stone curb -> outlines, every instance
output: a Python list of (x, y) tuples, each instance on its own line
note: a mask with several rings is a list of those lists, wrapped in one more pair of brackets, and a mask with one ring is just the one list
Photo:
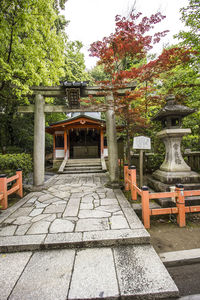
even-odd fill
[(94, 231), (88, 232), (66, 233), (47, 234), (19, 236), (12, 236), (2, 237), (0, 243), (0, 252), (3, 253), (7, 252), (8, 253), (15, 252), (28, 251), (62, 249), (68, 249), (83, 248), (87, 247), (90, 248), (119, 246), (122, 245), (145, 245), (150, 244), (150, 236), (147, 231), (143, 229), (141, 230), (113, 230), (109, 232)]
[(194, 295), (190, 295), (179, 298), (177, 299), (180, 300), (199, 300), (200, 298), (200, 294), (196, 294)]
[(178, 266), (183, 265), (196, 263), (200, 263), (200, 248), (198, 248), (196, 249), (185, 250), (179, 251), (170, 252), (160, 253), (159, 255), (163, 263), (166, 267)]

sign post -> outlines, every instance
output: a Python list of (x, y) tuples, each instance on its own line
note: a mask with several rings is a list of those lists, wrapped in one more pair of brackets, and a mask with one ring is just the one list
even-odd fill
[(140, 180), (140, 187), (144, 186), (143, 185), (143, 156), (144, 150), (150, 150), (151, 148), (151, 139), (149, 137), (141, 136), (137, 136), (139, 137), (134, 137), (133, 144), (133, 149), (137, 149), (140, 150), (139, 158)]

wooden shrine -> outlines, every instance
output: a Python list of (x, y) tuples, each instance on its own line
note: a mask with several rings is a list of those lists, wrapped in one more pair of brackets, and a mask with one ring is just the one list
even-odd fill
[[(100, 158), (103, 156), (107, 156), (107, 147), (104, 146), (104, 135), (106, 128), (105, 124), (105, 120), (95, 117), (89, 115), (84, 113), (80, 113), (79, 115), (71, 117), (65, 120), (54, 123), (47, 127), (45, 131), (53, 136), (53, 160), (55, 164), (65, 158), (67, 159), (88, 158)], [(98, 113), (95, 115), (98, 116)]]

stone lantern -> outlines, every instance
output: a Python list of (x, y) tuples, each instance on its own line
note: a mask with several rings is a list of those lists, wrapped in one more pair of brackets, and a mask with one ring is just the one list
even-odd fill
[(179, 183), (186, 185), (185, 187), (191, 188), (191, 184), (200, 183), (200, 175), (195, 172), (191, 171), (191, 168), (187, 165), (182, 156), (181, 151), (181, 143), (182, 137), (190, 133), (191, 133), (191, 129), (187, 129), (181, 128), (183, 118), (188, 115), (196, 111), (185, 106), (176, 103), (174, 95), (168, 95), (166, 98), (166, 104), (158, 113), (152, 120), (161, 121), (163, 127), (162, 131), (158, 132), (157, 135), (165, 144), (165, 159), (160, 168), (154, 172), (151, 178), (148, 178), (148, 182), (155, 190), (160, 191), (165, 191), (169, 190), (169, 186)]

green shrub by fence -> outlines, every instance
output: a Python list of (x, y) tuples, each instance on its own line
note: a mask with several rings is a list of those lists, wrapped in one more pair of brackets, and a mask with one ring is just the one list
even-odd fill
[[(145, 174), (149, 173), (150, 174), (154, 172), (155, 170), (159, 169), (160, 166), (164, 160), (165, 155), (163, 154), (165, 153), (160, 154), (150, 153), (145, 153), (144, 156), (144, 172)], [(131, 164), (136, 166), (137, 169), (139, 169), (139, 154), (133, 154), (131, 157)]]
[(26, 175), (32, 171), (32, 158), (30, 154), (21, 153), (19, 154), (7, 154), (1, 155), (0, 153), (0, 173), (4, 173), (8, 176), (15, 174), (17, 168), (18, 169), (22, 169), (23, 175), (24, 176)]

